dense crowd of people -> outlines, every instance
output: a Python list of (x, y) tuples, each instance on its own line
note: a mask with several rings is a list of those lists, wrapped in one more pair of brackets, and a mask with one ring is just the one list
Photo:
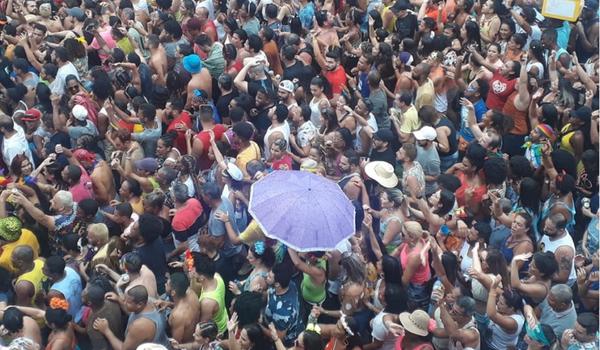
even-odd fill
[[(311, 350), (598, 349), (599, 256), (598, 247), (599, 115), (598, 0), (584, 0), (572, 21), (543, 16), (541, 0), (1, 0), (0, 5), (0, 132), (1, 136), (0, 217), (0, 349), (95, 350), (148, 349)], [(279, 171), (306, 171), (336, 183), (355, 209), (355, 231), (329, 251), (303, 251), (277, 239), (249, 212), (252, 185)], [(273, 210), (294, 204), (273, 201)]]

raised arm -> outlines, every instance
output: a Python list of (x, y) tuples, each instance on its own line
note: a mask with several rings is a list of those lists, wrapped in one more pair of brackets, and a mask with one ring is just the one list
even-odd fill
[(528, 88), (527, 60), (526, 55), (521, 55), (521, 64), (520, 73), (518, 81), (518, 87), (517, 85), (518, 92), (517, 96), (515, 100), (515, 106), (518, 110), (525, 111), (529, 105), (530, 99), (530, 94)]

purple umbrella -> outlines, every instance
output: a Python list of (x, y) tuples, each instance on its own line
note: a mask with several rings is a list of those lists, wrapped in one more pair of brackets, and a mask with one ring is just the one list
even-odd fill
[(323, 177), (304, 171), (275, 171), (254, 184), (251, 189), (249, 211), (262, 229), (266, 236), (279, 240), (295, 250), (303, 252), (314, 251), (328, 251), (334, 249), (339, 242), (353, 235), (355, 231), (355, 209), (353, 205), (336, 183)]

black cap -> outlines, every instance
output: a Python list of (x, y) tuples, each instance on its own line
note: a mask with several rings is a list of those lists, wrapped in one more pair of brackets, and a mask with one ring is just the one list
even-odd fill
[(373, 138), (376, 139), (386, 142), (390, 143), (393, 141), (394, 137), (394, 136), (391, 130), (387, 129), (379, 129), (373, 136)]
[(397, 12), (406, 10), (410, 9), (411, 6), (410, 5), (406, 0), (398, 0), (391, 8), (392, 12), (397, 13)]
[(570, 116), (585, 121), (589, 120), (591, 117), (592, 111), (589, 107), (585, 106), (582, 106), (577, 109), (573, 111), (571, 111)]

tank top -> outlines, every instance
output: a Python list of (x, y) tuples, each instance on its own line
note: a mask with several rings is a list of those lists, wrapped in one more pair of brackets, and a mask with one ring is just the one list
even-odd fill
[(516, 346), (518, 339), (520, 333), (524, 324), (525, 320), (522, 314), (514, 314), (509, 316), (516, 321), (517, 325), (517, 329), (513, 334), (508, 333), (498, 325), (494, 322), (490, 320), (489, 327), (491, 329), (492, 333), (491, 337), (486, 337), (486, 340), (490, 346), (490, 349), (499, 349), (497, 350), (505, 349)]
[(268, 141), (270, 136), (274, 133), (278, 132), (282, 133), (285, 140), (287, 144), (287, 150), (289, 150), (289, 139), (291, 131), (287, 121), (284, 121), (284, 124), (276, 127), (270, 126), (267, 130), (264, 137), (264, 155), (265, 159), (269, 159), (270, 155), (270, 149)]
[(468, 256), (468, 252), (470, 247), (469, 243), (465, 240), (459, 254), (460, 258), (460, 268), (462, 273), (466, 276), (468, 276), (468, 272), (469, 268), (471, 268), (473, 264), (473, 258)]
[(560, 149), (564, 150), (574, 155), (575, 151), (573, 147), (570, 142), (571, 139), (577, 130), (567, 131), (571, 128), (571, 123), (567, 123), (561, 130), (561, 134), (562, 136), (560, 142)]
[[(463, 347), (462, 343), (457, 342), (455, 339), (450, 339), (449, 343), (447, 344), (449, 345), (448, 349), (451, 350), (459, 350), (457, 349), (466, 350), (480, 350), (481, 343), (479, 343), (477, 347), (473, 348), (474, 347)], [(464, 326), (460, 329), (470, 329), (475, 330), (478, 334), (480, 333), (476, 325), (476, 322), (474, 318), (470, 318), (472, 319)]]
[[(571, 236), (568, 232), (565, 232), (564, 236), (559, 239), (551, 241), (549, 236), (545, 235), (542, 238), (540, 242), (540, 251), (545, 252), (551, 252), (555, 253), (558, 248), (562, 246), (567, 246), (574, 250), (572, 251), (576, 253), (575, 246), (573, 240)], [(572, 286), (576, 279), (576, 272), (574, 266), (574, 258), (571, 262), (571, 267), (569, 277), (567, 284), (570, 286)]]
[(321, 125), (320, 119), (321, 113), (320, 109), (320, 105), (323, 100), (327, 100), (324, 98), (317, 100), (316, 101), (314, 97), (309, 101), (309, 106), (311, 110), (311, 119), (310, 117), (311, 122), (315, 125), (317, 129), (319, 129)]
[(78, 323), (81, 319), (82, 301), (81, 299), (82, 287), (81, 279), (78, 273), (70, 267), (65, 267), (65, 277), (60, 281), (53, 284), (50, 289), (55, 290), (63, 294), (63, 295), (69, 303), (68, 313), (72, 316), (74, 321)]
[(530, 132), (528, 131), (527, 118), (527, 111), (519, 111), (516, 107), (514, 103), (519, 91), (514, 91), (507, 99), (502, 110), (502, 113), (512, 118), (514, 123), (514, 128), (508, 133), (515, 135), (526, 135)]
[[(322, 285), (318, 285), (313, 282), (309, 274), (303, 273), (303, 279), (301, 284), (301, 288), (302, 296), (306, 302), (313, 304), (320, 304), (325, 300), (326, 296), (326, 283)], [(316, 266), (326, 271), (326, 260), (319, 260)]]
[(225, 285), (223, 280), (219, 274), (215, 274), (215, 278), (217, 282), (217, 287), (214, 291), (204, 292), (201, 293), (199, 299), (200, 303), (204, 299), (210, 299), (215, 300), (218, 304), (219, 308), (216, 315), (214, 316), (213, 320), (217, 324), (220, 334), (222, 334), (227, 330), (227, 326), (228, 316), (227, 311), (225, 307), (225, 291), (226, 293)]
[(449, 148), (449, 152), (444, 152), (437, 150), (440, 157), (448, 156), (452, 155), (457, 152), (458, 148), (458, 141), (456, 129), (452, 123), (448, 118), (444, 116), (439, 121), (435, 126), (436, 129), (444, 126), (448, 127), (451, 131), (450, 135), (448, 136)]
[[(415, 272), (410, 281), (410, 283), (416, 284), (418, 285), (422, 285), (426, 284), (429, 280), (431, 276), (429, 263), (424, 264), (426, 265), (420, 265)], [(408, 244), (404, 244), (401, 249), (400, 254), (400, 258), (401, 266), (405, 269), (408, 263), (409, 254), (411, 253), (408, 248)], [(426, 254), (426, 261), (429, 261), (429, 251)]]
[(165, 345), (165, 346), (169, 345), (168, 338), (166, 332), (166, 323), (164, 317), (156, 310), (154, 310), (149, 312), (133, 313), (130, 314), (127, 322), (126, 335), (133, 322), (141, 318), (145, 318), (151, 320), (155, 325), (155, 331), (154, 336), (151, 342), (157, 344)]
[(23, 274), (17, 278), (16, 284), (22, 281), (27, 281), (31, 283), (34, 287), (34, 295), (32, 298), (32, 305), (34, 304), (34, 300), (37, 295), (42, 288), (42, 283), (47, 279), (42, 271), (44, 266), (44, 261), (38, 258), (38, 259), (34, 260), (34, 266), (32, 270)]

